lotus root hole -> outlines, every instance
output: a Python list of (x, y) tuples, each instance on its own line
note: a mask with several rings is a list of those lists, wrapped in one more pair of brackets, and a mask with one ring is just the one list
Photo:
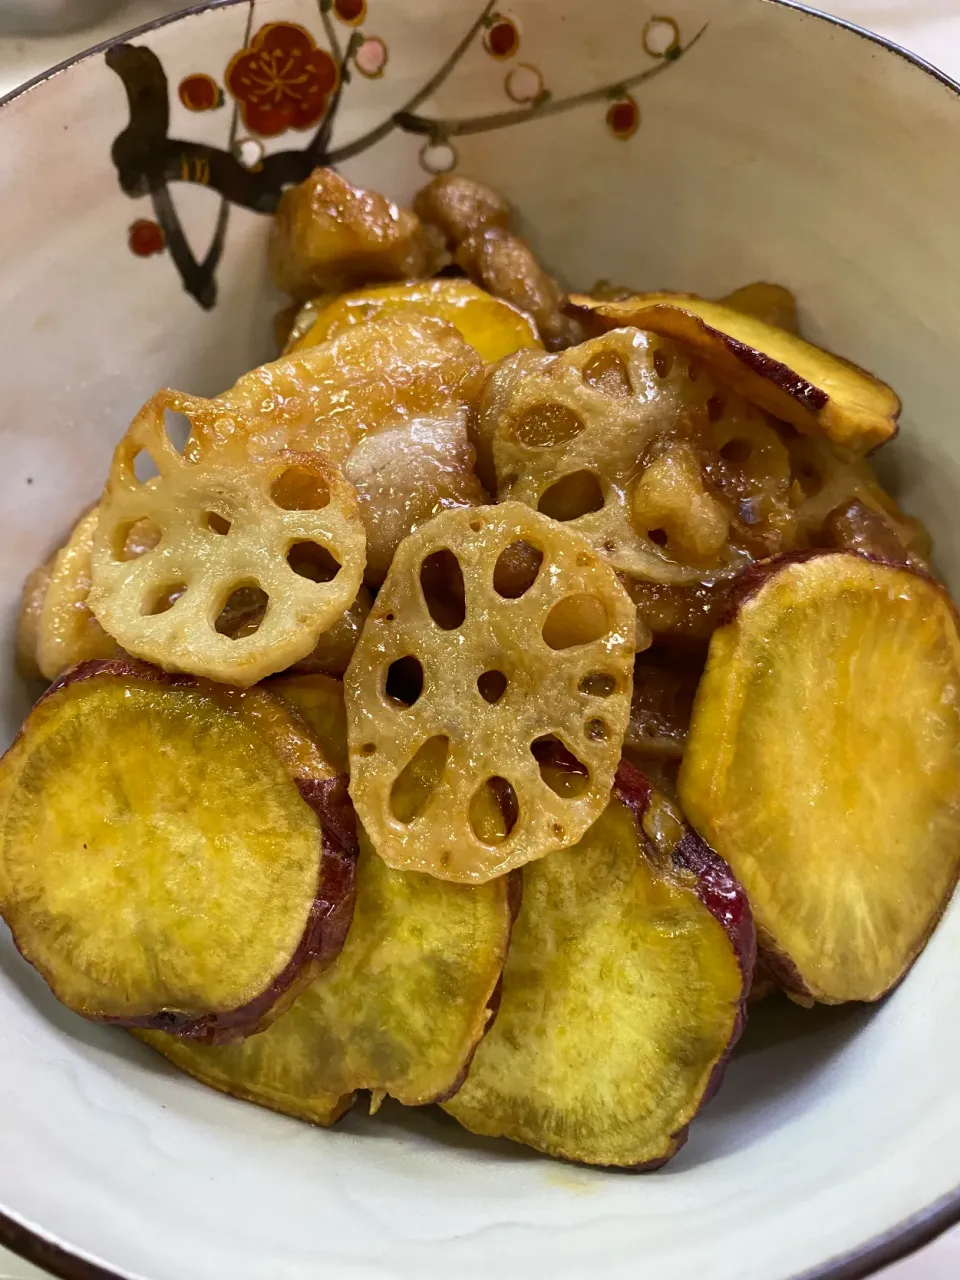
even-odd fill
[(487, 703), (493, 704), (497, 703), (506, 691), (508, 683), (506, 676), (501, 671), (493, 669), (482, 673), (477, 682), (478, 691)]
[(415, 656), (409, 655), (393, 660), (387, 669), (384, 687), (384, 695), (388, 702), (407, 709), (415, 704), (423, 692), (424, 676), (422, 664)]
[(808, 498), (817, 494), (823, 485), (823, 478), (818, 468), (807, 462), (801, 462), (797, 468), (797, 476), (804, 493)]
[(231, 526), (231, 522), (217, 512), (209, 511), (204, 514), (203, 521), (204, 527), (211, 532), (221, 536), (225, 536), (229, 533)]
[(311, 511), (324, 509), (330, 502), (330, 491), (326, 480), (314, 470), (301, 465), (294, 465), (285, 469), (272, 483), (270, 492), (274, 503), (282, 509), (292, 511)]
[(716, 394), (708, 400), (706, 408), (709, 422), (714, 424), (720, 421), (723, 417), (726, 410), (726, 402), (720, 394)]
[(432, 553), (423, 560), (420, 571), (420, 584), (425, 604), (434, 623), (444, 630), (455, 630), (463, 624), (466, 616), (466, 608), (464, 579), (459, 561), (452, 551), (445, 548)]
[(480, 786), (471, 799), (468, 809), (469, 820), (474, 833), (481, 842), (490, 845), (502, 844), (511, 834), (519, 817), (519, 804), (514, 787), (506, 778), (494, 776), (489, 778)]
[(153, 521), (144, 518), (139, 520), (122, 522), (114, 528), (111, 543), (111, 553), (114, 560), (125, 562), (138, 558), (154, 548), (160, 541), (162, 534), (160, 527)]
[(662, 528), (656, 528), (648, 531), (648, 538), (657, 545), (664, 549), (668, 544), (669, 540), (669, 536), (666, 530)]
[(583, 794), (589, 786), (589, 771), (586, 766), (556, 735), (548, 734), (540, 737), (531, 744), (531, 751), (538, 765), (542, 780), (553, 792), (562, 798), (575, 798)]
[(177, 601), (185, 592), (187, 588), (185, 583), (177, 582), (153, 589), (146, 597), (141, 607), (141, 616), (157, 616), (169, 611)]
[(518, 540), (505, 547), (498, 557), (493, 574), (493, 586), (498, 595), (507, 599), (519, 599), (534, 585), (543, 562), (543, 552), (526, 541)]
[(150, 453), (145, 449), (140, 449), (133, 458), (133, 469), (136, 479), (142, 484), (157, 477), (160, 473), (156, 462)]
[(185, 414), (172, 408), (166, 407), (163, 412), (164, 420), (164, 426), (167, 437), (173, 448), (182, 455), (193, 428), (191, 421)]
[(530, 448), (551, 448), (570, 442), (585, 429), (585, 423), (578, 414), (564, 405), (557, 403), (543, 403), (529, 407), (520, 414), (514, 425), (514, 436), (524, 445)]
[(673, 366), (674, 360), (673, 353), (659, 346), (654, 353), (653, 360), (655, 373), (659, 378), (664, 379), (668, 377)]
[(601, 719), (595, 718), (588, 721), (585, 727), (586, 736), (592, 741), (597, 742), (605, 742), (609, 737), (609, 729), (606, 723)]
[(613, 351), (601, 351), (592, 357), (583, 368), (582, 373), (583, 380), (600, 392), (612, 398), (626, 398), (634, 392), (628, 369), (620, 355)]
[(214, 625), (216, 632), (232, 640), (240, 640), (256, 633), (264, 620), (269, 602), (268, 594), (256, 583), (247, 583), (235, 587), (225, 599)]
[(612, 695), (617, 687), (617, 679), (608, 673), (600, 672), (593, 672), (585, 676), (580, 680), (578, 688), (583, 693), (593, 697), (606, 698)]
[(425, 741), (412, 758), (394, 780), (390, 795), (390, 808), (394, 817), (403, 824), (410, 824), (422, 813), (441, 780), (444, 773), (449, 752), (449, 741), (446, 736), (438, 735)]
[(484, 526), (483, 521), (478, 519), (470, 522), (470, 529), (474, 532), (480, 532)]
[(567, 475), (553, 483), (542, 495), (538, 504), (538, 510), (549, 517), (562, 522), (573, 520), (602, 509), (605, 501), (602, 488), (596, 475), (585, 469)]
[(733, 438), (723, 445), (719, 451), (721, 457), (736, 465), (742, 465), (749, 461), (753, 450), (751, 442), (738, 438)]
[(360, 753), (365, 756), (371, 756), (375, 754), (377, 749), (375, 743), (363, 743), (360, 749)]
[(595, 643), (608, 634), (610, 627), (606, 609), (602, 601), (595, 596), (580, 593), (565, 597), (552, 607), (544, 624), (542, 633), (544, 641), (551, 649), (560, 650)]
[(296, 574), (315, 583), (328, 583), (335, 579), (341, 568), (340, 564), (328, 549), (312, 541), (301, 541), (293, 544), (287, 552), (287, 563)]

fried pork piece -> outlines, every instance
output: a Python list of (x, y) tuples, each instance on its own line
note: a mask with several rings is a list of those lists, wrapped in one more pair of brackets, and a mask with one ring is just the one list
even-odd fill
[(703, 659), (698, 655), (685, 653), (681, 650), (657, 648), (638, 655), (635, 662), (633, 692), (629, 725), (624, 743), (624, 754), (639, 766), (654, 758), (665, 760), (679, 760), (683, 753), (695, 694), (703, 668)]
[(441, 175), (431, 181), (415, 198), (414, 208), (423, 220), (438, 228), (445, 238), (458, 266), (473, 280), (491, 293), (521, 309), (532, 317), (545, 345), (554, 351), (583, 341), (585, 331), (582, 324), (563, 313), (566, 296), (557, 283), (544, 269), (529, 246), (509, 230), (511, 207), (494, 190), (474, 180), (458, 175)]
[(545, 346), (553, 351), (576, 345), (584, 339), (586, 331), (580, 321), (564, 313), (565, 294), (555, 280), (547, 273), (528, 244), (502, 227), (490, 226), (469, 236), (458, 245), (454, 259), (468, 276), (486, 289), (528, 313), (534, 320)]
[(755, 957), (754, 929), (746, 897), (725, 864), (683, 822), (680, 816), (630, 764), (621, 764), (609, 806), (574, 848), (555, 852), (523, 869), (523, 896), (506, 963), (498, 1018), (478, 1048), (465, 1084), (443, 1108), (473, 1133), (510, 1138), (552, 1155), (591, 1164), (638, 1168), (660, 1166), (685, 1142), (687, 1126), (720, 1083), (725, 1060), (741, 1032)]
[(16, 639), (16, 651), (17, 667), (23, 677), (30, 679), (43, 678), (37, 659), (37, 642), (39, 631), (39, 621), (50, 580), (55, 555), (32, 571), (25, 580), (18, 619)]
[(509, 228), (513, 210), (509, 203), (492, 188), (476, 180), (455, 173), (438, 175), (416, 194), (413, 204), (414, 212), (426, 223), (432, 224), (442, 232), (451, 250), (472, 234), (490, 227)]
[(378, 193), (355, 187), (330, 168), (318, 168), (302, 183), (283, 192), (273, 222), (269, 253), (273, 278), (279, 289), (304, 302), (325, 291), (337, 291), (372, 282), (432, 276), (448, 260), (437, 228), (425, 226), (411, 210), (401, 208)]
[[(481, 358), (452, 325), (426, 314), (410, 312), (403, 315), (382, 315), (369, 323), (353, 325), (320, 346), (308, 348), (247, 374), (218, 401), (242, 412), (248, 425), (250, 451), (261, 456), (282, 448), (323, 452), (341, 465), (357, 491), (367, 532), (367, 584), (379, 586), (400, 540), (426, 519), (446, 509), (480, 504), (487, 498), (474, 472), (475, 453), (467, 434), (468, 417), (484, 375)], [(216, 439), (216, 423), (207, 436)]]

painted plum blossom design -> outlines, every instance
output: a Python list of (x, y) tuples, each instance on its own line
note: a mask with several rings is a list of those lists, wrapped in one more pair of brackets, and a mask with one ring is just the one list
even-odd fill
[[(140, 253), (168, 252), (187, 291), (203, 308), (215, 306), (217, 274), (233, 204), (269, 216), (285, 188), (303, 181), (316, 167), (342, 164), (397, 131), (423, 137), (419, 163), (431, 174), (457, 166), (457, 138), (516, 126), (534, 119), (596, 105), (609, 133), (626, 142), (642, 124), (635, 91), (679, 61), (703, 35), (704, 26), (684, 43), (676, 20), (655, 14), (646, 22), (642, 43), (647, 65), (626, 78), (565, 97), (553, 94), (536, 65), (518, 58), (524, 41), (520, 22), (488, 0), (441, 65), (397, 111), (355, 138), (333, 145), (333, 129), (344, 94), (355, 75), (376, 79), (388, 73), (389, 50), (384, 40), (366, 28), (369, 0), (317, 0), (325, 48), (302, 26), (285, 20), (267, 23), (254, 30), (255, 0), (249, 0), (244, 44), (229, 61), (220, 78), (234, 105), (226, 147), (170, 137), (170, 88), (157, 53), (146, 46), (119, 42), (106, 51), (106, 64), (124, 82), (130, 121), (113, 142), (112, 157), (122, 191), (132, 198), (151, 197), (155, 220), (149, 237), (141, 230), (148, 220), (138, 219)], [(503, 91), (511, 106), (501, 111), (466, 117), (438, 118), (420, 110), (448, 79), (477, 40), (493, 62), (503, 66)], [(197, 258), (188, 242), (169, 188), (176, 183), (200, 184), (221, 196), (216, 224), (206, 254)], [(192, 111), (211, 111), (226, 99), (219, 81), (210, 73), (193, 73), (178, 84), (178, 99)], [(259, 139), (278, 138), (292, 130), (311, 133), (301, 146), (267, 151)]]
[(295, 23), (272, 23), (260, 28), (249, 45), (232, 57), (225, 74), (226, 87), (238, 105), (243, 124), (247, 129), (264, 137), (276, 137), (290, 129), (307, 130), (318, 124), (327, 112), (331, 96), (340, 81), (339, 65), (328, 51), (317, 46), (309, 32)]

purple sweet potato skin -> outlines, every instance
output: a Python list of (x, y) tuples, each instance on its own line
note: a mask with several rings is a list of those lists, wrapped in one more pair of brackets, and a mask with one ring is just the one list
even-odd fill
[[(299, 945), (285, 967), (262, 993), (240, 1008), (198, 1017), (167, 1009), (145, 1017), (126, 1019), (106, 1016), (95, 1020), (117, 1025), (162, 1031), (208, 1043), (219, 1043), (242, 1038), (258, 1030), (267, 1015), (283, 1009), (303, 984), (300, 980), (305, 973), (314, 976), (335, 959), (341, 948), (352, 921), (355, 898), (356, 865), (359, 854), (356, 817), (348, 794), (346, 774), (326, 778), (296, 777), (292, 779), (305, 803), (318, 815), (322, 834), (322, 850), (316, 894)], [(37, 706), (68, 686), (95, 678), (113, 678), (154, 682), (181, 689), (218, 688), (192, 676), (166, 673), (148, 663), (130, 658), (85, 661), (60, 676), (40, 697)]]
[[(757, 960), (757, 933), (746, 894), (727, 864), (700, 836), (688, 827), (670, 855), (674, 866), (696, 877), (695, 892), (705, 907), (723, 927), (734, 949), (742, 975), (741, 997), (726, 1053), (715, 1065), (700, 1105), (709, 1101), (721, 1087), (729, 1058), (746, 1025), (748, 1001)], [(643, 829), (642, 821), (654, 795), (654, 789), (646, 777), (627, 760), (622, 760), (615, 777), (614, 794), (633, 814), (641, 841), (651, 860), (656, 861), (657, 857)], [(673, 1156), (636, 1166), (638, 1172), (653, 1171), (663, 1166)], [(676, 1144), (673, 1154), (683, 1146), (688, 1136), (688, 1124), (672, 1136)]]

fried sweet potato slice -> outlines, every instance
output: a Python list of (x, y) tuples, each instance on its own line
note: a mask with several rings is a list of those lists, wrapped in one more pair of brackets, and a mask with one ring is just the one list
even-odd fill
[(942, 588), (925, 577), (852, 554), (821, 552), (760, 565), (746, 574), (731, 619), (712, 636), (707, 668), (698, 690), (679, 780), (680, 801), (692, 824), (729, 863), (748, 893), (768, 960), (782, 984), (797, 995), (828, 1003), (877, 1000), (901, 978), (924, 945), (954, 886), (960, 866), (960, 641), (955, 610)]
[[(447, 1096), (456, 1088), (487, 1025), (507, 949), (512, 919), (510, 883), (505, 878), (477, 887), (450, 884), (427, 876), (391, 870), (381, 861), (361, 831), (356, 904), (350, 932), (337, 959), (266, 1032), (235, 1044), (211, 1047), (153, 1032), (142, 1037), (185, 1071), (223, 1091), (320, 1124), (332, 1123), (346, 1108), (359, 1088), (388, 1093), (408, 1105), (419, 1105)], [(328, 756), (337, 763), (347, 752), (342, 684), (327, 677), (283, 678), (271, 682), (271, 690), (300, 711)]]
[[(178, 453), (167, 435), (163, 411), (169, 408), (205, 416), (210, 405), (167, 390), (148, 402), (117, 447), (100, 509), (93, 551), (93, 582), (88, 605), (99, 623), (127, 652), (165, 667), (245, 687), (307, 656), (356, 599), (365, 567), (365, 535), (355, 491), (339, 470), (320, 455), (282, 451), (260, 460), (248, 455), (246, 433), (235, 427), (232, 437), (227, 434), (228, 418), (220, 418), (218, 447), (205, 449), (196, 461)], [(267, 597), (261, 622), (240, 628), (229, 612), (234, 594), (244, 592), (244, 609), (252, 590)], [(126, 543), (130, 529), (146, 519), (160, 531), (159, 544), (132, 559)], [(160, 474), (141, 483), (134, 468), (138, 454), (149, 454)]]
[(473, 1133), (512, 1138), (551, 1155), (585, 1163), (639, 1168), (662, 1165), (683, 1144), (688, 1124), (720, 1084), (724, 1062), (741, 1032), (755, 957), (754, 930), (746, 897), (723, 862), (700, 840), (630, 764), (622, 764), (609, 807), (574, 848), (557, 852), (523, 869), (523, 898), (506, 962), (498, 1018), (479, 1046), (464, 1086), (443, 1107)]
[[(517, 502), (439, 515), (402, 543), (366, 623), (345, 680), (350, 744), (351, 792), (361, 820), (383, 860), (398, 869), (423, 871), (447, 879), (478, 884), (578, 839), (606, 805), (627, 724), (635, 640), (635, 610), (613, 573), (581, 537)], [(560, 743), (583, 765), (579, 795), (558, 795), (544, 778), (536, 753), (545, 739)], [(503, 795), (509, 822), (498, 840), (480, 833), (474, 819), (490, 788)], [(523, 544), (534, 551), (525, 577), (503, 556)], [(422, 786), (412, 804), (406, 785), (413, 774)], [(593, 677), (606, 677), (598, 693)]]
[(263, 691), (242, 692), (165, 674), (145, 664), (123, 659), (82, 664), (57, 683), (39, 702), (0, 765), (0, 790), (5, 796), (0, 833), (5, 919), (23, 956), (38, 969), (63, 1004), (86, 1017), (215, 1040), (247, 1035), (268, 1024), (337, 954), (348, 929), (353, 906), (356, 834), (344, 781), (327, 762), (312, 737), (279, 701)]
[(717, 377), (750, 400), (804, 434), (823, 436), (850, 454), (863, 454), (895, 436), (901, 403), (890, 387), (856, 366), (809, 343), (785, 329), (779, 328), (731, 306), (681, 294), (642, 294), (622, 302), (602, 302), (580, 295), (570, 298), (574, 314), (593, 318), (603, 329), (633, 326), (688, 345)]
[(293, 346), (294, 351), (323, 343), (348, 328), (386, 314), (400, 317), (422, 314), (433, 315), (453, 325), (486, 363), (494, 363), (522, 348), (541, 346), (536, 329), (526, 314), (510, 303), (494, 296), (465, 279), (439, 278), (363, 289), (344, 294), (319, 311), (312, 326)]
[(718, 301), (723, 305), (752, 317), (768, 325), (782, 329), (793, 334), (799, 334), (799, 322), (796, 296), (784, 286), (767, 282), (756, 282), (736, 289)]
[(448, 261), (441, 235), (432, 226), (424, 225), (412, 211), (398, 206), (378, 193), (358, 188), (330, 168), (317, 168), (305, 181), (284, 191), (276, 209), (269, 248), (272, 275), (278, 287), (302, 302), (325, 290), (339, 290), (373, 282), (430, 276)]

